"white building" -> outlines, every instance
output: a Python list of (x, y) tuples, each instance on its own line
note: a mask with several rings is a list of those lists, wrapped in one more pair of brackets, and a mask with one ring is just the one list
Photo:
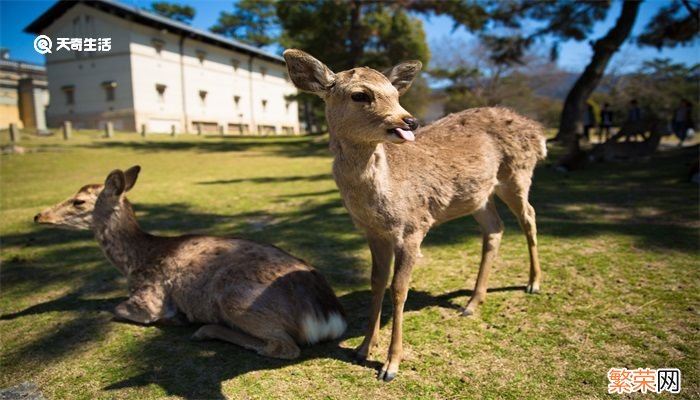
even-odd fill
[[(297, 103), (286, 98), (297, 92), (287, 75), (283, 58), (258, 49), (133, 7), (110, 1), (59, 1), (26, 28), (26, 32), (47, 35), (53, 41), (52, 52), (45, 55), (51, 102), (47, 110), (48, 126), (55, 127), (70, 120), (75, 128), (101, 128), (110, 120), (118, 130), (140, 130), (145, 125), (147, 132), (197, 132), (258, 133), (299, 133)], [(109, 51), (81, 51), (58, 49), (59, 38), (80, 38), (87, 47), (86, 38), (112, 38)]]
[(0, 52), (0, 127), (5, 128), (10, 124), (14, 124), (26, 130), (30, 129), (41, 132), (46, 130), (45, 111), (49, 101), (48, 88), (46, 77), (46, 69), (42, 66), (10, 59), (8, 52), (3, 49)]

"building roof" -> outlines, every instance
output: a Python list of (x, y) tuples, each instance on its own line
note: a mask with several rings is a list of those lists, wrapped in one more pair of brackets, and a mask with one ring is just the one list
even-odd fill
[(213, 45), (242, 53), (277, 63), (284, 64), (284, 59), (280, 56), (266, 52), (260, 49), (220, 35), (194, 28), (188, 25), (144, 10), (136, 7), (130, 6), (111, 0), (81, 0), (77, 1), (59, 1), (51, 7), (23, 30), (28, 33), (39, 34), (57, 19), (75, 5), (81, 3), (93, 8), (161, 30), (165, 29), (170, 32)]

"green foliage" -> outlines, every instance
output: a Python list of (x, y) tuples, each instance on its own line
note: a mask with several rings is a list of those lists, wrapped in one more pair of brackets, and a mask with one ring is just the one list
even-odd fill
[(700, 7), (696, 1), (694, 9), (689, 1), (673, 0), (670, 4), (661, 8), (658, 12), (647, 25), (644, 32), (639, 37), (637, 43), (641, 45), (653, 46), (659, 49), (666, 47), (672, 47), (689, 45), (696, 41), (700, 32)]
[(463, 65), (458, 65), (449, 67), (445, 66), (438, 67), (430, 70), (430, 75), (434, 78), (441, 80), (447, 80), (451, 83), (444, 89), (448, 96), (444, 108), (444, 113), (447, 114), (461, 111), (467, 108), (478, 107), (483, 106), (488, 104), (488, 100), (479, 95), (481, 91), (477, 89), (478, 84), (483, 78), (482, 72), (477, 68)]
[[(365, 3), (359, 1), (351, 2), (338, 2), (330, 0), (314, 0), (301, 2), (281, 2), (277, 4), (277, 13), (283, 32), (279, 42), (286, 48), (298, 48), (306, 51), (320, 59), (335, 71), (347, 69), (360, 65), (368, 65), (374, 68), (383, 69), (408, 59), (419, 59), (426, 65), (431, 57), (422, 24), (418, 18), (409, 16), (406, 11), (390, 2), (381, 2)], [(362, 49), (357, 60), (348, 59), (354, 45)], [(353, 27), (353, 7), (360, 7), (358, 26)]]
[(217, 24), (209, 28), (212, 32), (221, 34), (251, 45), (258, 47), (262, 47), (275, 43), (277, 40), (276, 29), (277, 25), (275, 0), (241, 0), (234, 4), (234, 12), (221, 11)]
[(700, 64), (690, 67), (678, 63), (674, 63), (669, 59), (655, 59), (650, 61), (646, 61), (638, 71), (621, 77), (608, 95), (599, 95), (602, 101), (609, 101), (616, 112), (616, 121), (625, 121), (625, 108), (630, 100), (636, 99), (644, 115), (670, 120), (674, 109), (679, 106), (681, 99), (686, 99), (692, 102), (694, 110), (698, 110), (698, 82), (700, 82)]
[(404, 11), (400, 9), (392, 9), (388, 7), (376, 7), (365, 15), (362, 27), (374, 33), (365, 40), (364, 53), (360, 61), (360, 65), (369, 65), (375, 68), (382, 69), (388, 68), (402, 61), (410, 59), (417, 59), (427, 65), (430, 59), (430, 52), (421, 20), (410, 16)]
[(446, 100), (444, 104), (444, 114), (462, 111), (467, 108), (487, 106), (506, 106), (537, 120), (548, 126), (553, 126), (557, 123), (551, 116), (562, 109), (557, 100), (535, 94), (535, 87), (556, 84), (556, 80), (560, 78), (551, 64), (542, 64), (540, 55), (528, 54), (528, 67), (510, 66), (494, 62), (490, 55), (489, 49), (478, 42), (453, 41), (441, 43), (435, 50), (434, 67), (429, 70), (430, 75), (440, 83), (445, 85)]
[(399, 0), (400, 5), (405, 7), (411, 11), (417, 12), (429, 15), (433, 14), (438, 15), (449, 15), (454, 21), (454, 28), (461, 25), (472, 31), (477, 31), (483, 28), (489, 20), (488, 3), (483, 1), (455, 0), (446, 1), (442, 0), (423, 0), (419, 1)]
[[(551, 39), (552, 47), (551, 52), (552, 58), (556, 58), (560, 42), (571, 40), (579, 41), (590, 40), (594, 24), (605, 19), (612, 5), (612, 1), (576, 1), (572, 0), (554, 1), (530, 0), (496, 1), (481, 0), (476, 2), (456, 1), (441, 5), (434, 2), (416, 2), (422, 4), (413, 8), (420, 10), (427, 10), (451, 15), (456, 24), (461, 24), (469, 30), (476, 32), (492, 52), (492, 59), (497, 63), (512, 65), (521, 63), (527, 49), (547, 38)], [(641, 45), (654, 46), (658, 48), (688, 45), (696, 41), (700, 32), (700, 2), (687, 0), (671, 0), (666, 6), (662, 7), (647, 25), (636, 42)], [(527, 25), (536, 27), (526, 30)]]
[[(285, 48), (298, 48), (306, 51), (321, 59), (332, 69), (336, 71), (353, 67), (348, 62), (348, 48), (350, 17), (350, 8), (337, 2), (317, 0), (318, 1), (290, 2), (281, 2), (277, 4), (277, 13), (282, 29), (280, 40), (281, 45)], [(365, 41), (364, 35), (353, 40)]]
[(153, 2), (151, 5), (151, 11), (162, 16), (187, 24), (190, 24), (196, 13), (195, 9), (188, 5), (183, 5), (162, 1), (160, 2)]
[[(283, 48), (300, 48), (319, 58), (333, 70), (338, 71), (361, 65), (365, 65), (382, 70), (407, 59), (419, 59), (427, 66), (430, 55), (422, 23), (418, 18), (411, 16), (397, 2), (383, 1), (378, 2), (318, 0), (287, 2), (279, 2), (272, 0), (241, 0), (234, 4), (233, 12), (221, 12), (216, 25), (209, 30), (258, 47), (279, 43)], [(310, 132), (319, 133), (324, 129), (325, 121), (323, 102), (314, 96), (302, 93), (295, 97), (301, 106), (301, 114)], [(429, 88), (424, 78), (418, 77), (411, 90), (401, 99), (407, 109), (420, 118), (427, 105)], [(447, 8), (458, 14), (458, 18), (465, 22), (470, 18), (457, 6), (446, 7), (438, 2), (434, 6), (444, 13)]]
[[(323, 61), (335, 72), (363, 65), (382, 70), (409, 59), (418, 59), (426, 66), (430, 59), (430, 53), (421, 21), (393, 2), (364, 2), (360, 1), (340, 2), (329, 0), (314, 0), (299, 2), (277, 2), (277, 13), (282, 31), (280, 42), (284, 48), (298, 48), (308, 52)], [(409, 111), (420, 117), (427, 106), (429, 88), (423, 78), (419, 77), (406, 95), (402, 97), (402, 102)], [(325, 120), (322, 113), (322, 104), (317, 100), (307, 100), (316, 106), (314, 114)]]
[(549, 97), (536, 95), (529, 83), (531, 77), (516, 71), (495, 79), (484, 76), (478, 69), (460, 67), (452, 70), (439, 69), (431, 70), (431, 76), (438, 78), (448, 79), (452, 82), (445, 90), (448, 97), (443, 109), (445, 114), (459, 112), (468, 108), (488, 106), (500, 106), (507, 107), (551, 127), (557, 125), (561, 106), (560, 101)]
[[(497, 63), (509, 65), (520, 64), (527, 49), (544, 38), (553, 38), (551, 56), (556, 57), (556, 50), (559, 41), (573, 40), (580, 41), (587, 39), (592, 31), (593, 24), (604, 19), (610, 6), (610, 1), (581, 2), (577, 1), (559, 1), (521, 0), (520, 1), (484, 2), (488, 10), (491, 22), (486, 25), (480, 36), (484, 42), (492, 51), (492, 60)], [(532, 25), (532, 21), (538, 21), (538, 29), (530, 30), (523, 29), (525, 24)]]

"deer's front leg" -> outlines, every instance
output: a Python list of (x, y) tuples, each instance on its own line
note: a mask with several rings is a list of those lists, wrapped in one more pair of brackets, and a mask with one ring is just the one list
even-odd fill
[(402, 335), (403, 312), (410, 281), (412, 268), (419, 253), (420, 244), (421, 240), (417, 238), (411, 238), (411, 240), (406, 240), (401, 245), (397, 246), (395, 253), (395, 270), (391, 288), (393, 307), (393, 321), (391, 341), (387, 359), (378, 375), (378, 379), (382, 379), (387, 382), (393, 380), (398, 372), (399, 367), (403, 354)]
[(380, 324), (381, 311), (383, 298), (388, 281), (393, 253), (393, 245), (391, 241), (385, 239), (374, 237), (368, 235), (368, 241), (372, 256), (371, 288), (372, 296), (368, 327), (363, 342), (355, 349), (355, 357), (358, 362), (364, 362), (367, 358), (372, 347), (377, 343)]
[(115, 314), (117, 318), (142, 324), (149, 324), (157, 321), (167, 315), (165, 304), (165, 298), (162, 288), (151, 286), (147, 286), (134, 291), (127, 300), (119, 304), (115, 309)]

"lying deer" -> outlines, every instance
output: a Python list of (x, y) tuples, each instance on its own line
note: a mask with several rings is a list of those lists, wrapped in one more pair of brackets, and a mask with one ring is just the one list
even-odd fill
[(104, 185), (95, 184), (83, 186), (74, 196), (36, 215), (35, 221), (64, 228), (93, 231), (105, 255), (114, 266), (128, 278), (129, 299), (116, 306), (115, 313), (118, 318), (142, 324), (173, 320), (182, 312), (189, 321), (205, 324), (192, 336), (196, 339), (218, 339), (230, 342), (269, 357), (292, 359), (300, 355), (299, 344), (311, 344), (340, 337), (346, 328), (345, 314), (333, 291), (319, 273), (303, 261), (276, 247), (242, 239), (195, 235), (175, 237), (160, 237), (148, 234), (140, 229), (131, 206), (124, 194), (134, 186), (140, 170), (136, 165), (124, 172), (116, 170), (109, 174)]
[(588, 158), (593, 161), (601, 161), (610, 162), (620, 160), (647, 157), (655, 153), (659, 146), (662, 136), (658, 131), (650, 130), (649, 137), (640, 142), (636, 141), (630, 141), (618, 142), (611, 140), (595, 145)]
[(625, 142), (636, 141), (637, 136), (641, 136), (642, 141), (646, 141), (656, 134), (660, 136), (667, 135), (672, 133), (668, 122), (658, 118), (648, 118), (636, 121), (627, 121), (620, 127), (619, 131), (608, 140), (605, 142), (609, 142), (613, 143), (622, 141), (623, 137)]
[(371, 347), (377, 342), (382, 299), (388, 282), (391, 262), (395, 257), (394, 273), (391, 288), (394, 309), (392, 335), (387, 359), (377, 377), (389, 382), (396, 376), (402, 356), (402, 334), (403, 312), (412, 268), (420, 252), (421, 243), (431, 226), (466, 215), (473, 215), (483, 231), (483, 252), (475, 289), (462, 314), (470, 315), (486, 296), (488, 275), (497, 253), (504, 227), (496, 211), (493, 194), (502, 199), (515, 214), (526, 234), (530, 255), (530, 274), (526, 292), (533, 293), (539, 291), (540, 271), (536, 241), (535, 211), (528, 201), (528, 193), (535, 164), (547, 154), (541, 125), (504, 108), (481, 108), (450, 115), (417, 131), (417, 122), (399, 103), (399, 96), (406, 92), (422, 66), (418, 60), (398, 64), (384, 74), (369, 68), (356, 68), (335, 74), (319, 60), (300, 50), (285, 50), (284, 56), (291, 79), (299, 89), (316, 94), (325, 100), (332, 150), (334, 154), (333, 174), (345, 205), (355, 224), (366, 235), (372, 255), (372, 301), (368, 331), (356, 354), (360, 361), (366, 360)]

